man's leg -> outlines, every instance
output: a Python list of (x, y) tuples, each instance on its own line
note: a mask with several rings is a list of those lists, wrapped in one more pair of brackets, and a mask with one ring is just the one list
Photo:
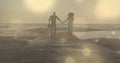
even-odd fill
[(55, 39), (56, 35), (56, 26), (55, 24), (53, 28), (54, 28), (53, 31), (53, 35)]
[(51, 38), (53, 38), (53, 25), (51, 25)]

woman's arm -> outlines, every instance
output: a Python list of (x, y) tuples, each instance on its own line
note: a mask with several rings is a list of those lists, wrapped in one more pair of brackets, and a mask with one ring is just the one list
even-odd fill
[(64, 23), (68, 21), (68, 17), (64, 22)]

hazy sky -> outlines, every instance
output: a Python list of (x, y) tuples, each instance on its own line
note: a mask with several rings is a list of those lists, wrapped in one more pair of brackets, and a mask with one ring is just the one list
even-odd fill
[(52, 12), (56, 11), (57, 15), (63, 20), (65, 20), (67, 16), (68, 12), (74, 12), (75, 14), (75, 19), (74, 23), (77, 24), (120, 24), (120, 6), (119, 8), (120, 4), (119, 5), (120, 1), (120, 0), (0, 0), (0, 22), (4, 22), (8, 23), (12, 22), (13, 23), (47, 23), (48, 21), (49, 16), (53, 13)]

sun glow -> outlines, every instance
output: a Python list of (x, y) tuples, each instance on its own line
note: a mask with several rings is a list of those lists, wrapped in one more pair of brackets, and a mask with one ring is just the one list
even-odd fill
[(44, 13), (48, 11), (54, 7), (56, 0), (23, 0), (24, 4), (25, 4), (26, 8), (32, 12), (37, 13)]
[(98, 4), (96, 6), (95, 11), (95, 15), (100, 19), (115, 19), (119, 17), (120, 15), (120, 6), (119, 8), (120, 4), (119, 5), (120, 1), (120, 0), (99, 0)]
[(84, 56), (90, 56), (91, 54), (91, 50), (88, 48), (83, 49), (83, 52), (82, 52)]

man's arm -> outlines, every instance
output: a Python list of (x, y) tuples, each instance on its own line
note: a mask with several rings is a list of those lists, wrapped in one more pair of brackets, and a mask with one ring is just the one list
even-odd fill
[(62, 23), (63, 23), (61, 19), (60, 18), (56, 16), (58, 20)]
[(47, 24), (52, 24), (50, 23), (51, 19), (51, 16), (50, 16), (48, 21), (50, 22)]
[(51, 25), (51, 21), (50, 23), (51, 19), (51, 15), (48, 20), (49, 24), (48, 22), (48, 29)]

